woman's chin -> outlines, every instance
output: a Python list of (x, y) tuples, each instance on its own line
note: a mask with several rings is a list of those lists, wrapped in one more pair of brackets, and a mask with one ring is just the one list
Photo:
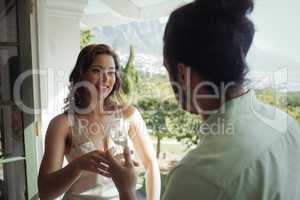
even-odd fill
[(112, 90), (106, 89), (99, 89), (98, 92), (98, 99), (101, 100), (105, 100), (109, 95), (111, 91)]
[(103, 100), (107, 98), (108, 94), (105, 92), (98, 92), (98, 100)]
[(106, 96), (104, 95), (108, 93), (108, 89), (100, 88), (101, 89), (97, 89), (98, 95), (104, 96)]

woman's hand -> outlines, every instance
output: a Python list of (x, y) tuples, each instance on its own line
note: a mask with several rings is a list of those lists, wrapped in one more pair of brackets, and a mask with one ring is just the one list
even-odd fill
[(104, 157), (106, 156), (104, 152), (97, 150), (95, 150), (79, 157), (73, 161), (72, 162), (76, 168), (77, 169), (81, 171), (82, 170), (84, 170), (96, 173), (102, 175), (106, 177), (111, 177), (111, 175), (108, 170), (108, 168), (109, 168), (107, 159)]
[(137, 180), (137, 178), (134, 167), (134, 161), (131, 160), (130, 152), (128, 147), (127, 146), (124, 150), (124, 155), (125, 161), (123, 161), (113, 156), (111, 151), (110, 150), (106, 152), (106, 156), (107, 160), (109, 163), (109, 171), (114, 182), (119, 192), (120, 198), (120, 200), (135, 200), (136, 198), (135, 191)]

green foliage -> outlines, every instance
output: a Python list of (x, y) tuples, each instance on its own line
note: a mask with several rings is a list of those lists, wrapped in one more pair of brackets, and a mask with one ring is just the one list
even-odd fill
[(169, 132), (166, 124), (166, 120), (167, 114), (161, 107), (159, 99), (155, 98), (149, 98), (147, 99), (143, 99), (138, 102), (138, 106), (149, 130), (151, 134), (157, 138), (157, 148), (156, 153), (157, 151), (157, 157), (159, 157), (160, 153), (160, 143), (163, 138), (171, 136)]
[(134, 47), (132, 46), (130, 46), (130, 54), (126, 65), (123, 69), (122, 67), (121, 75), (122, 83), (122, 87), (124, 94), (128, 97), (132, 97), (134, 92), (138, 91), (137, 90), (137, 86), (139, 81), (138, 73), (135, 68), (134, 64), (135, 54)]
[(138, 106), (140, 110), (148, 128), (151, 134), (157, 138), (157, 157), (159, 157), (160, 151), (160, 143), (162, 139), (167, 138), (175, 138), (179, 141), (183, 142), (189, 146), (197, 144), (199, 137), (198, 131), (202, 121), (198, 117), (183, 111), (177, 103), (175, 99), (176, 98), (163, 101), (162, 102), (159, 98), (151, 97), (145, 98), (138, 101)]
[(287, 105), (293, 107), (299, 107), (300, 109), (300, 92), (288, 92), (287, 97)]
[(176, 116), (174, 117), (169, 116), (171, 117), (168, 119), (168, 125), (171, 132), (175, 133), (175, 138), (179, 141), (183, 142), (185, 144), (189, 147), (198, 143), (199, 139), (199, 130), (201, 125), (201, 121), (200, 117), (181, 110), (179, 110), (172, 116)]
[(293, 92), (283, 93), (277, 92), (275, 95), (273, 91), (269, 89), (264, 89), (266, 90), (260, 90), (256, 91), (257, 95), (257, 98), (261, 100), (263, 102), (274, 106), (286, 112), (293, 117), (300, 123), (300, 93), (298, 92)]
[[(147, 84), (140, 83), (144, 93), (140, 93), (140, 98), (138, 102), (138, 106), (149, 129), (151, 134), (157, 138), (158, 143), (165, 138), (173, 138), (187, 145), (188, 147), (197, 144), (199, 140), (199, 136), (198, 132), (201, 124), (201, 120), (199, 116), (188, 113), (180, 109), (174, 96), (172, 96), (173, 92), (167, 80), (164, 80), (159, 77), (152, 77)], [(274, 95), (272, 89), (265, 89), (256, 91), (258, 99), (262, 100), (264, 102), (277, 107), (282, 110), (288, 113), (300, 122), (300, 106), (296, 107), (300, 102), (300, 93), (277, 93)], [(158, 87), (160, 93), (155, 92)], [(160, 148), (157, 149), (159, 152)]]
[[(162, 200), (162, 198), (164, 193), (165, 192), (168, 180), (168, 174), (162, 173), (160, 173), (161, 183), (161, 192), (160, 196)], [(142, 195), (146, 196), (146, 179), (144, 175), (143, 174), (143, 178), (142, 187), (137, 191), (141, 192)]]
[(296, 107), (288, 106), (288, 113), (293, 117), (300, 123), (300, 107)]
[(164, 174), (163, 173), (159, 174), (161, 175), (161, 196), (160, 194), (161, 198), (162, 199), (164, 192), (165, 192), (168, 181), (168, 174)]
[(90, 43), (92, 38), (94, 37), (89, 29), (82, 29), (84, 30), (80, 30), (80, 49), (84, 48), (86, 46)]
[(168, 102), (165, 102), (165, 105), (162, 105), (162, 104), (158, 98), (153, 98), (149, 97), (151, 98), (146, 98), (139, 101), (138, 102), (138, 106), (141, 110), (141, 112), (144, 118), (148, 128), (150, 128), (152, 135), (162, 138), (168, 137), (172, 137), (172, 135), (169, 131), (167, 125), (167, 119), (170, 115), (169, 111), (173, 105)]

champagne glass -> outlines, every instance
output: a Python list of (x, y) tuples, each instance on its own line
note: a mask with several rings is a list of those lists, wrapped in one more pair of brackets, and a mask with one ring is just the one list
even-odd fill
[(123, 118), (115, 118), (117, 119), (112, 119), (112, 120), (108, 122), (106, 129), (106, 135), (107, 133), (106, 142), (106, 148), (108, 149), (113, 148), (114, 152), (115, 155), (124, 153), (123, 152), (123, 150), (127, 144), (128, 136), (126, 128), (125, 121)]
[[(106, 128), (106, 135), (107, 133), (106, 142), (106, 149), (114, 148), (114, 152), (113, 155), (121, 155), (121, 160), (125, 158), (122, 157), (123, 153), (123, 149), (128, 145), (128, 134), (125, 120), (122, 118), (117, 118), (108, 122)], [(139, 174), (137, 188), (135, 189), (140, 189), (142, 186), (144, 181), (145, 171), (142, 165), (135, 167), (136, 172)], [(139, 158), (139, 163), (141, 163), (140, 159)], [(132, 154), (131, 157), (133, 156)]]

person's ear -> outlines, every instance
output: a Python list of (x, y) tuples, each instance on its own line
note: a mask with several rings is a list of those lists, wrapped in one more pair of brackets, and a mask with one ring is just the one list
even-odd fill
[(176, 67), (177, 67), (178, 75), (177, 74), (179, 84), (180, 84), (183, 90), (187, 90), (188, 85), (188, 81), (191, 81), (189, 80), (190, 78), (190, 68), (186, 65), (182, 63), (178, 63)]

